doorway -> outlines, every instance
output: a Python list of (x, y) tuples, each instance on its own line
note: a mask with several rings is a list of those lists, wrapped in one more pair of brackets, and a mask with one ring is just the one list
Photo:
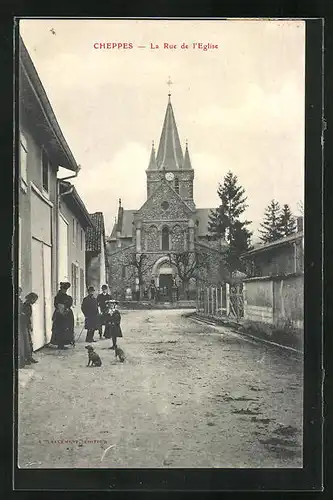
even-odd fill
[(32, 335), (33, 349), (37, 350), (50, 341), (51, 335), (51, 322), (52, 310), (51, 303), (52, 299), (51, 284), (51, 247), (32, 237), (32, 290), (38, 294), (38, 300), (32, 309), (33, 313), (32, 322), (33, 320), (33, 331)]
[(161, 274), (160, 273), (159, 278), (160, 299), (160, 300), (165, 301), (170, 301), (171, 299), (172, 287), (173, 282), (173, 278), (172, 274)]

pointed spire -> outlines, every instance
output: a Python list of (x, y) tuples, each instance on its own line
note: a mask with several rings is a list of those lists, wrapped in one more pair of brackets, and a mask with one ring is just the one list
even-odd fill
[(121, 207), (121, 198), (119, 198), (119, 207)]
[(183, 169), (192, 169), (192, 167), (189, 154), (188, 147), (188, 141), (186, 138), (186, 142), (185, 153), (184, 158)]
[(157, 169), (157, 166), (155, 154), (154, 141), (152, 141), (152, 148), (150, 158), (148, 169), (152, 170), (153, 169)]
[(157, 161), (157, 168), (162, 168), (164, 167), (168, 170), (173, 170), (182, 168), (183, 162), (183, 154), (180, 142), (170, 96), (170, 92), (169, 91), (168, 102), (166, 112), (161, 135), (156, 161)]
[(171, 86), (173, 83), (171, 80), (170, 75), (167, 82), (167, 83), (169, 87), (168, 97), (169, 99), (169, 103), (171, 99), (170, 100), (171, 96)]

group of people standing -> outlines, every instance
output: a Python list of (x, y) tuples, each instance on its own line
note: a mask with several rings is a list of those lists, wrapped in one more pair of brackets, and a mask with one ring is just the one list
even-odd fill
[[(107, 285), (102, 285), (102, 292), (95, 298), (95, 291), (94, 287), (88, 287), (88, 295), (83, 300), (81, 307), (81, 309), (85, 317), (85, 324), (84, 326), (87, 331), (86, 340), (87, 343), (95, 342), (94, 337), (94, 333), (98, 330), (100, 339), (112, 339), (112, 345), (109, 349), (115, 349), (117, 345), (117, 338), (122, 336), (122, 331), (120, 326), (121, 320), (121, 316), (118, 307), (118, 301), (112, 300), (110, 294), (107, 293)], [(103, 331), (103, 325), (104, 327), (104, 334)]]
[[(88, 295), (82, 300), (81, 309), (85, 318), (85, 322), (84, 327), (87, 331), (86, 338), (87, 343), (95, 342), (94, 337), (95, 332), (98, 331), (100, 339), (112, 339), (112, 345), (109, 349), (115, 349), (117, 346), (117, 338), (122, 337), (122, 331), (120, 326), (121, 320), (121, 316), (118, 307), (118, 302), (112, 299), (108, 291), (107, 285), (103, 285), (101, 293), (95, 298), (95, 290), (92, 286), (88, 288)], [(50, 344), (55, 345), (60, 349), (67, 349), (66, 345), (75, 345), (74, 327), (75, 325), (74, 316), (72, 308), (73, 304), (73, 298), (67, 293), (72, 284), (68, 282), (61, 282), (59, 289), (54, 299), (54, 310), (52, 318), (52, 333)], [(32, 292), (27, 295), (23, 303), (21, 296), (22, 291), (20, 287), (19, 292), (19, 368), (37, 362), (33, 357), (33, 348), (31, 335), (32, 331), (32, 306), (38, 299), (38, 295)]]

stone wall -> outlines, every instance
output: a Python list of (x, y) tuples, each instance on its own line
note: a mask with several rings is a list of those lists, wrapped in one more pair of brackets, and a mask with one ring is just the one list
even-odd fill
[(129, 266), (131, 259), (132, 254), (135, 253), (135, 245), (132, 245), (116, 251), (112, 253), (108, 253), (109, 267), (109, 273), (108, 282), (112, 297), (116, 297), (121, 298), (125, 293), (125, 291), (128, 286), (132, 287), (134, 283), (133, 273), (134, 269)]

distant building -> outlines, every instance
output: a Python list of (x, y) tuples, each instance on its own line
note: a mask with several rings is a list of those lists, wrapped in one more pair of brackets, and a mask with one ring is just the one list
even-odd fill
[(299, 217), (297, 227), (297, 232), (273, 242), (261, 245), (241, 256), (247, 265), (247, 277), (243, 282), (244, 302), (244, 319), (254, 321), (265, 322), (284, 328), (303, 328), (304, 303), (304, 243), (303, 220)]
[[(120, 296), (125, 296), (125, 291), (129, 286), (134, 292), (138, 282), (128, 262), (144, 253), (147, 257), (144, 281), (145, 288), (153, 281), (166, 299), (175, 281), (180, 282), (176, 267), (170, 263), (169, 253), (209, 253), (210, 261), (207, 279), (210, 282), (218, 281), (220, 274), (220, 258), (221, 242), (211, 242), (208, 237), (208, 221), (211, 208), (197, 208), (194, 199), (194, 171), (192, 167), (187, 143), (183, 154), (170, 97), (170, 94), (156, 156), (153, 143), (148, 167), (146, 171), (147, 185), (147, 199), (139, 209), (131, 210), (124, 209), (119, 201), (118, 216), (108, 242), (108, 258), (110, 265), (110, 284), (112, 292)], [(191, 279), (190, 290), (195, 290), (195, 280)]]
[(242, 259), (246, 262), (248, 277), (256, 277), (282, 275), (297, 273), (302, 273), (304, 269), (304, 247), (303, 224), (300, 217), (298, 220), (298, 231), (295, 233), (277, 240), (273, 242), (259, 245), (242, 255)]
[(59, 281), (68, 281), (72, 284), (69, 292), (73, 299), (73, 311), (76, 321), (82, 320), (81, 304), (82, 300), (86, 293), (86, 232), (88, 228), (93, 228), (93, 224), (85, 206), (73, 185), (67, 181), (60, 181), (59, 206), (60, 210), (59, 217)]
[(87, 287), (94, 286), (97, 292), (100, 291), (102, 285), (107, 284), (108, 270), (108, 262), (106, 250), (106, 239), (103, 212), (97, 212), (89, 215), (94, 226), (87, 229), (86, 238), (86, 283)]
[(19, 47), (19, 194), (18, 200), (19, 212), (19, 237), (18, 266), (19, 284), (23, 289), (22, 297), (32, 291), (37, 293), (39, 298), (33, 309), (33, 331), (32, 338), (34, 351), (49, 342), (51, 337), (51, 321), (53, 310), (53, 298), (58, 289), (58, 255), (59, 247), (58, 224), (58, 188), (57, 173), (60, 166), (69, 171), (72, 177), (77, 175), (79, 168), (62, 133), (42, 84), (23, 41), (20, 38)]

